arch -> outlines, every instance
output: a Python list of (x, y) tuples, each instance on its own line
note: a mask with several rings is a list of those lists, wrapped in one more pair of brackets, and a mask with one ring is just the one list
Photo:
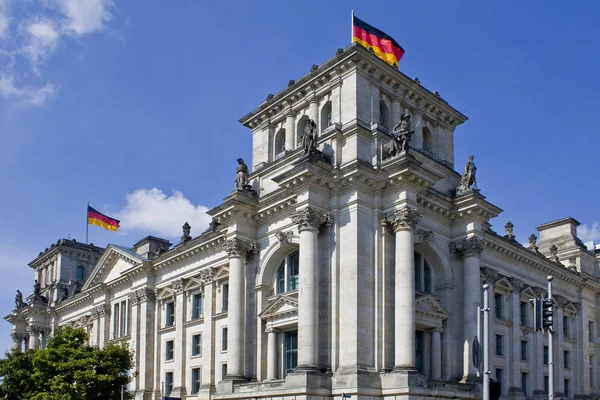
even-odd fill
[(421, 243), (415, 245), (415, 251), (425, 257), (431, 270), (431, 275), (432, 291), (436, 291), (438, 288), (446, 286), (453, 286), (453, 280), (450, 262), (440, 249), (439, 249), (432, 239), (429, 243)]
[(433, 154), (433, 139), (432, 134), (429, 128), (428, 127), (424, 127), (422, 128), (423, 140), (423, 149)]
[(83, 282), (85, 278), (85, 269), (82, 265), (76, 267), (76, 280), (79, 281)]
[(274, 142), (274, 159), (281, 157), (281, 155), (285, 154), (285, 133), (286, 133), (284, 128), (280, 128), (275, 135)]
[(331, 101), (327, 101), (323, 106), (321, 109), (320, 118), (320, 132), (322, 133), (325, 129), (333, 124), (332, 119), (332, 106)]
[(259, 262), (259, 272), (256, 278), (256, 286), (272, 286), (273, 282), (273, 277), (280, 266), (282, 261), (286, 255), (299, 248), (299, 238), (295, 236), (292, 236), (289, 242), (283, 244), (276, 240), (273, 244), (268, 247)]
[(307, 115), (303, 115), (298, 121), (296, 128), (296, 148), (300, 147), (301, 140), (304, 130), (305, 124), (309, 117)]
[(389, 130), (390, 129), (389, 120), (390, 120), (389, 109), (385, 101), (381, 100), (380, 99), (379, 106), (379, 119), (378, 124), (383, 126), (387, 129)]

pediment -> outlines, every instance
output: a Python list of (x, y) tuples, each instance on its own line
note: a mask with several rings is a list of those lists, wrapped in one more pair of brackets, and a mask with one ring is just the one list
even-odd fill
[(420, 314), (437, 319), (445, 320), (449, 315), (441, 305), (439, 301), (435, 297), (431, 295), (424, 295), (416, 298), (416, 313)]
[(224, 280), (228, 280), (229, 278), (229, 267), (227, 266), (221, 266), (223, 267), (219, 268), (213, 277), (213, 281), (218, 282)]
[(295, 313), (296, 315), (298, 308), (298, 303), (297, 299), (289, 295), (282, 294), (273, 300), (259, 315), (259, 317), (265, 320), (274, 319), (284, 315)]
[(532, 299), (536, 297), (536, 294), (533, 289), (529, 286), (528, 286), (521, 292), (521, 296), (524, 298), (528, 299)]
[(128, 249), (113, 245), (109, 245), (102, 256), (97, 263), (90, 276), (87, 280), (82, 290), (84, 290), (102, 283), (108, 284), (120, 278), (125, 272), (143, 264), (146, 259)]

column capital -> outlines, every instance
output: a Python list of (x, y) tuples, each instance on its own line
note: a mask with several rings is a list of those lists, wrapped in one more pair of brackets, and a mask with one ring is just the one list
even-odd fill
[(175, 294), (179, 294), (183, 292), (184, 284), (185, 283), (184, 279), (178, 279), (173, 282), (172, 283), (172, 287)]
[(267, 326), (265, 330), (266, 333), (275, 333), (275, 334), (279, 333), (279, 330), (274, 328), (275, 327)]
[(568, 299), (560, 295), (553, 295), (552, 299), (557, 307), (558, 308), (562, 308), (563, 310), (565, 306), (569, 303)]
[(42, 331), (42, 327), (34, 326), (27, 326), (27, 328), (26, 329), (29, 335), (39, 335)]
[(329, 220), (329, 216), (328, 214), (314, 209), (310, 207), (307, 207), (294, 213), (291, 217), (293, 222), (297, 224), (299, 231), (308, 230), (318, 230), (322, 225), (326, 224)]
[(513, 277), (508, 278), (508, 279), (510, 283), (513, 287), (513, 290), (518, 293), (520, 293), (525, 287), (526, 286), (524, 282), (518, 278), (514, 277)]
[(237, 257), (241, 258), (245, 258), (252, 254), (257, 252), (258, 248), (256, 243), (250, 242), (236, 237), (227, 241), (223, 245), (224, 250), (227, 252), (229, 258)]
[(130, 293), (128, 297), (129, 299), (130, 305), (134, 306), (138, 304), (139, 300), (137, 293), (138, 292), (132, 292), (134, 293)]
[(391, 226), (395, 233), (400, 230), (415, 229), (416, 226), (420, 221), (423, 215), (415, 209), (406, 206), (402, 208), (397, 210), (392, 214), (388, 215), (386, 218), (388, 222)]
[(108, 308), (106, 305), (102, 304), (102, 305), (97, 306), (92, 309), (92, 317), (94, 318), (98, 318), (106, 316), (108, 313), (109, 315)]
[(135, 293), (139, 303), (141, 303), (153, 300), (155, 298), (154, 293), (154, 291), (148, 288), (144, 288), (137, 290)]
[(212, 268), (208, 268), (208, 269), (201, 271), (199, 275), (200, 275), (200, 279), (203, 285), (205, 285), (209, 284), (213, 282), (214, 271)]
[(485, 248), (487, 244), (487, 242), (479, 237), (473, 236), (474, 237), (464, 238), (451, 242), (450, 243), (450, 252), (455, 254), (458, 258), (462, 259), (473, 256), (479, 257)]
[(484, 275), (485, 279), (488, 284), (493, 285), (496, 281), (500, 279), (501, 275), (496, 271), (490, 268), (486, 267), (481, 269), (482, 274)]
[(434, 327), (436, 328), (432, 328), (431, 327), (430, 332), (435, 333), (440, 333), (440, 334), (444, 332), (444, 328), (442, 327)]

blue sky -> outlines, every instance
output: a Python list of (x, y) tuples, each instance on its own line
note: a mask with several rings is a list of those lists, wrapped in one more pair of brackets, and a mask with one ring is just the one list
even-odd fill
[[(232, 190), (237, 157), (251, 159), (251, 133), (236, 121), (268, 96), (335, 54), (336, 49), (350, 44), (350, 13), (353, 8), (357, 16), (394, 37), (406, 50), (400, 69), (440, 95), (470, 119), (455, 131), (455, 163), (459, 172), (470, 154), (475, 155), (479, 186), (488, 200), (506, 210), (491, 223), (498, 233), (510, 219), (521, 242), (541, 223), (571, 215), (585, 225), (580, 231), (583, 238), (600, 240), (597, 207), (596, 163), (598, 128), (593, 119), (598, 106), (600, 60), (597, 51), (600, 28), (595, 22), (600, 6), (596, 1), (561, 2), (557, 1), (415, 1), (409, 2), (319, 1), (209, 2), (186, 0), (130, 2), (115, 0), (0, 0), (0, 233), (0, 271), (6, 279), (0, 282), (0, 311), (4, 316), (12, 309), (15, 288), (30, 294), (33, 274), (26, 264), (53, 241), (70, 235), (80, 241), (85, 240), (85, 211), (88, 200), (96, 209), (123, 219), (123, 230), (115, 234), (90, 226), (90, 241), (103, 246), (110, 242), (129, 246), (148, 233), (176, 240), (186, 219), (192, 226), (192, 234), (199, 234), (208, 224), (204, 211), (215, 206)], [(10, 347), (9, 323), (0, 324), (0, 350)]]

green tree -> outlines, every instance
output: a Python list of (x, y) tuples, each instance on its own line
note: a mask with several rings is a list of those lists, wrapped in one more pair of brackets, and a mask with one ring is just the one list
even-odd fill
[[(126, 345), (107, 344), (103, 349), (88, 345), (88, 335), (84, 330), (66, 327), (59, 329), (49, 340), (45, 349), (23, 353), (16, 352), (8, 353), (6, 360), (0, 360), (0, 373), (3, 377), (0, 389), (9, 395), (8, 399), (57, 400), (121, 400), (121, 387), (130, 381), (128, 373), (132, 366), (132, 355)], [(18, 379), (24, 379), (21, 390), (14, 392), (14, 388), (18, 388)], [(126, 398), (133, 398), (128, 393)]]

